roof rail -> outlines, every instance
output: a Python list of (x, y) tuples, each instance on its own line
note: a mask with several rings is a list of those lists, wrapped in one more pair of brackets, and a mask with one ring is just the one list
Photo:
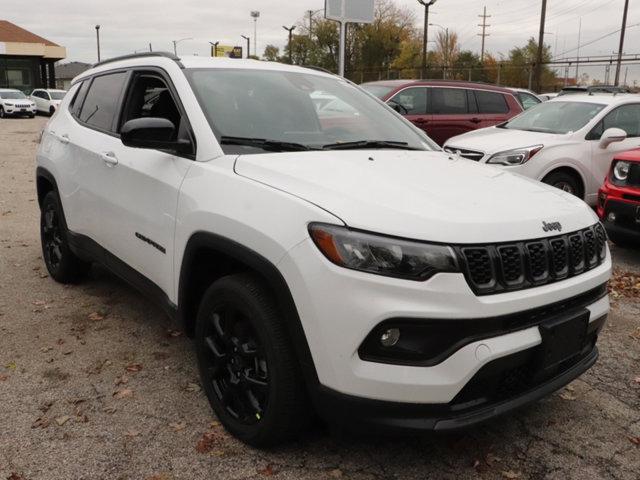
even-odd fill
[(131, 54), (115, 57), (98, 62), (93, 64), (91, 68), (93, 68), (117, 61), (140, 58), (157, 57), (161, 57), (168, 58), (174, 61), (182, 68), (185, 68), (180, 61), (180, 58), (173, 54), (169, 52), (158, 51), (156, 52), (144, 52)]

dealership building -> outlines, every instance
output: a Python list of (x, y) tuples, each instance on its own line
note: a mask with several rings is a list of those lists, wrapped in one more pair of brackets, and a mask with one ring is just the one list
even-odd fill
[(54, 63), (66, 57), (66, 52), (65, 48), (5, 20), (0, 20), (0, 88), (13, 88), (28, 92), (36, 88), (55, 88), (56, 84)]

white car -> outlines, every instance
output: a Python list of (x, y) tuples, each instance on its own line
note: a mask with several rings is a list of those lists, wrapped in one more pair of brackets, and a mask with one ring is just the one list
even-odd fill
[(594, 206), (597, 201), (597, 192), (608, 172), (613, 158), (618, 153), (640, 146), (640, 96), (632, 95), (595, 94), (563, 96), (541, 104), (500, 125), (471, 132), (449, 139), (443, 148), (450, 152), (456, 152), (468, 159), (501, 167), (508, 171), (520, 174), (554, 186), (585, 200), (589, 205)]
[[(326, 420), (346, 428), (406, 430), (411, 432), (455, 430), (482, 422), (550, 394), (590, 368), (597, 359), (596, 340), (610, 310), (606, 285), (612, 268), (605, 233), (594, 212), (578, 199), (540, 183), (445, 154), (411, 123), (349, 81), (324, 72), (268, 62), (176, 56), (153, 52), (103, 62), (75, 79), (57, 114), (46, 124), (37, 155), (37, 185), (44, 261), (52, 278), (63, 283), (81, 280), (92, 262), (100, 262), (156, 300), (194, 338), (203, 388), (222, 425), (243, 441), (261, 447), (291, 438), (304, 428), (314, 409)], [(325, 115), (313, 103), (320, 91), (351, 106), (344, 117)]]
[(40, 89), (34, 89), (30, 96), (31, 100), (36, 104), (37, 111), (46, 114), (53, 115), (59, 106), (66, 93), (66, 90)]
[(557, 92), (547, 92), (549, 93), (544, 93), (537, 95), (540, 98), (544, 101), (547, 101), (555, 98), (559, 95), (558, 94)]
[(514, 95), (525, 111), (543, 102), (544, 100), (530, 90), (522, 88), (516, 88), (506, 87), (510, 90), (514, 92)]
[(35, 117), (36, 111), (35, 103), (30, 100), (22, 91), (14, 89), (0, 89), (0, 118), (5, 118), (9, 116), (27, 116), (31, 118)]

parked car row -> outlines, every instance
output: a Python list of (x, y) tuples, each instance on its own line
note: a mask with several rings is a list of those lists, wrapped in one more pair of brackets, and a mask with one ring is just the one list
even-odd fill
[(33, 119), (37, 113), (53, 115), (63, 99), (66, 91), (62, 90), (48, 89), (34, 89), (29, 97), (21, 91), (16, 89), (0, 89), (0, 118), (5, 118), (11, 116), (27, 116)]

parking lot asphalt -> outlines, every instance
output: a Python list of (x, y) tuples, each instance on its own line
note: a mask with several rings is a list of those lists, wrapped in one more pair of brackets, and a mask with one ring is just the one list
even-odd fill
[(156, 306), (105, 271), (95, 267), (89, 280), (78, 286), (61, 286), (48, 278), (41, 256), (38, 230), (39, 214), (34, 183), (37, 137), (47, 118), (0, 120), (0, 479), (19, 480), (50, 479), (242, 479), (271, 477), (281, 479), (640, 479), (640, 252), (613, 248), (616, 275), (612, 284), (613, 311), (599, 342), (600, 360), (592, 370), (563, 390), (515, 414), (459, 435), (421, 438), (338, 438), (319, 426), (297, 442), (268, 452), (249, 448), (228, 436), (213, 416), (199, 383), (192, 344)]

